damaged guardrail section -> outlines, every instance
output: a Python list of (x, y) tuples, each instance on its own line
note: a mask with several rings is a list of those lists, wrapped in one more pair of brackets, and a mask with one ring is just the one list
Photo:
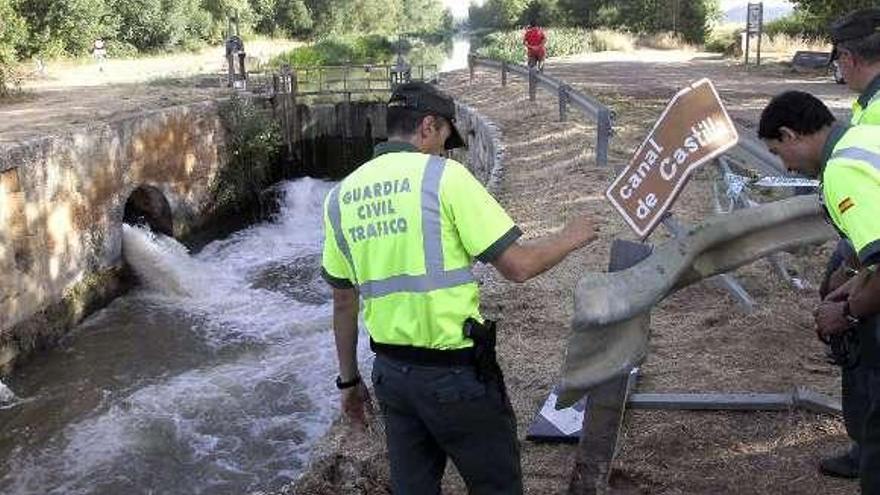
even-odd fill
[(775, 252), (804, 245), (824, 242), (833, 238), (835, 233), (823, 218), (818, 198), (811, 195), (796, 197), (712, 218), (688, 231), (685, 235), (672, 239), (657, 247), (649, 257), (630, 269), (613, 273), (590, 273), (581, 278), (575, 290), (575, 312), (564, 365), (564, 371), (558, 407), (570, 406), (582, 397), (588, 390), (636, 367), (646, 357), (651, 309), (668, 295), (703, 279), (730, 271)]

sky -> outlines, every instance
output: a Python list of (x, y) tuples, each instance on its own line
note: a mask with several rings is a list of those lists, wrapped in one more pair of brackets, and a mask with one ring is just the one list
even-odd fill
[[(463, 18), (467, 16), (467, 10), (471, 0), (442, 0), (445, 5), (452, 10), (454, 18)], [(720, 0), (722, 11), (726, 11), (739, 5), (745, 5), (749, 2), (746, 0)], [(764, 2), (765, 6), (785, 5), (791, 2), (784, 0), (765, 0)], [(482, 0), (478, 0), (474, 3), (482, 3)]]

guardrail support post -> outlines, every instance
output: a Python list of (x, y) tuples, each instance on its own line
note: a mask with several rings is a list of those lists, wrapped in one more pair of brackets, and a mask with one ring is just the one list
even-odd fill
[(537, 68), (533, 66), (529, 68), (529, 76), (528, 80), (529, 84), (529, 98), (531, 102), (536, 102), (537, 80)]
[(597, 115), (597, 132), (596, 155), (597, 166), (604, 167), (608, 166), (608, 154), (612, 132), (611, 112), (606, 108), (602, 108)]
[(502, 87), (507, 87), (508, 71), (507, 62), (502, 60), (501, 77), (502, 77), (501, 81)]
[(559, 88), (558, 96), (559, 110), (559, 116), (560, 122), (567, 122), (567, 111), (568, 97), (570, 89), (571, 88), (567, 85), (562, 84)]

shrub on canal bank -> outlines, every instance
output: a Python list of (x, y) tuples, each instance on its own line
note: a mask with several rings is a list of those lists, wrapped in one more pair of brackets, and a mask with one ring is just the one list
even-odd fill
[(281, 146), (281, 134), (277, 123), (247, 99), (234, 96), (221, 107), (221, 116), (227, 131), (227, 147), (228, 161), (226, 166), (222, 168), (213, 186), (214, 209), (218, 211), (230, 210), (241, 211), (257, 206), (262, 210), (260, 203), (261, 193), (272, 181), (272, 167), (277, 161)]

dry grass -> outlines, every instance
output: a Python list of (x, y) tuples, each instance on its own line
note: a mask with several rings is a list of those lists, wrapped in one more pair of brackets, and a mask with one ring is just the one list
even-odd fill
[[(761, 38), (761, 47), (762, 53), (783, 59), (789, 59), (798, 51), (830, 51), (831, 47), (825, 40), (805, 39), (801, 37), (782, 34), (771, 35), (763, 34)], [(721, 52), (731, 55), (742, 56), (741, 50), (745, 48), (741, 36), (743, 29), (742, 24), (725, 24), (715, 27), (709, 35), (706, 44), (706, 49), (710, 51)], [(755, 36), (750, 41), (750, 50), (755, 53), (758, 41)], [(738, 50), (730, 50), (730, 46), (736, 46)]]
[(593, 30), (588, 33), (589, 43), (593, 51), (597, 52), (604, 51), (622, 51), (626, 52), (635, 50), (636, 41), (634, 37), (628, 33), (612, 30), (602, 29)]
[(648, 48), (663, 50), (676, 50), (697, 51), (697, 47), (686, 42), (680, 34), (669, 32), (662, 32), (648, 35), (646, 34), (640, 35), (637, 41), (638, 46)]

